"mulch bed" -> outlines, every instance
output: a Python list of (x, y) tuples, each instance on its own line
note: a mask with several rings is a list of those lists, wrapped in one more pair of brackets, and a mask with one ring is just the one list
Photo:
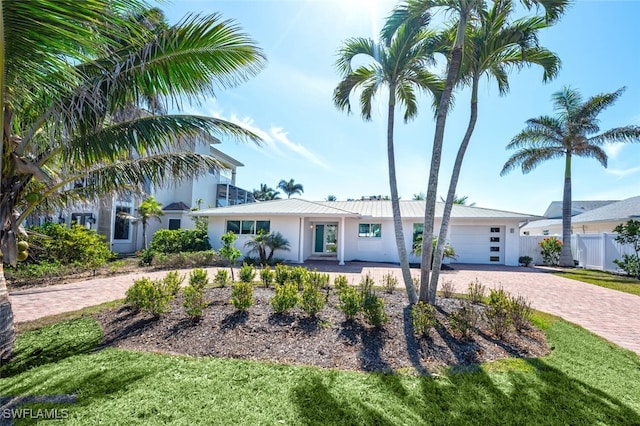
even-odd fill
[[(206, 290), (206, 298), (210, 303), (200, 321), (193, 321), (188, 318), (182, 306), (182, 295), (173, 301), (171, 310), (157, 319), (143, 313), (136, 313), (127, 306), (94, 314), (104, 329), (104, 345), (142, 351), (256, 360), (348, 370), (389, 372), (396, 371), (416, 372), (423, 374), (450, 366), (464, 366), (511, 357), (539, 357), (549, 352), (543, 332), (531, 326), (521, 334), (510, 333), (502, 340), (493, 339), (482, 320), (477, 331), (469, 341), (463, 341), (453, 334), (446, 315), (460, 306), (460, 300), (439, 298), (437, 304), (437, 325), (428, 336), (418, 338), (413, 335), (405, 293), (396, 291), (392, 294), (378, 293), (385, 298), (385, 309), (391, 319), (381, 330), (368, 325), (360, 318), (354, 321), (346, 321), (343, 313), (338, 309), (336, 296), (330, 293), (328, 305), (313, 320), (297, 309), (288, 314), (276, 314), (268, 303), (274, 289), (254, 288), (254, 305), (243, 315), (229, 303), (231, 288), (212, 288)], [(476, 309), (483, 310), (484, 306), (476, 305)]]

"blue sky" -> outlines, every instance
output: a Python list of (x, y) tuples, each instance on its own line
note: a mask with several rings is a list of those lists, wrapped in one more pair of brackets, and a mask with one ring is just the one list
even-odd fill
[[(331, 194), (342, 200), (363, 196), (389, 194), (386, 153), (386, 111), (383, 97), (374, 109), (372, 122), (363, 121), (356, 109), (351, 116), (335, 109), (331, 95), (340, 78), (333, 65), (339, 48), (348, 37), (375, 37), (396, 2), (383, 0), (247, 0), (217, 1), (199, 0), (161, 4), (171, 23), (177, 22), (187, 13), (221, 13), (224, 18), (235, 20), (265, 51), (269, 64), (258, 76), (236, 88), (222, 91), (201, 105), (185, 108), (186, 112), (217, 116), (243, 124), (263, 136), (266, 142), (262, 148), (225, 139), (219, 148), (246, 165), (237, 172), (237, 185), (246, 189), (258, 188), (262, 182), (275, 187), (280, 180), (293, 178), (304, 186), (303, 199), (322, 200)], [(543, 85), (541, 69), (534, 68), (511, 72), (509, 95), (500, 98), (495, 84), (483, 82), (480, 91), (478, 123), (465, 160), (457, 191), (478, 206), (541, 215), (550, 202), (562, 199), (563, 161), (557, 160), (542, 165), (525, 176), (518, 169), (503, 177), (498, 174), (511, 153), (504, 148), (529, 118), (552, 113), (551, 94), (566, 85), (576, 88), (586, 97), (626, 86), (626, 91), (616, 104), (600, 115), (602, 129), (631, 124), (640, 125), (640, 46), (637, 35), (640, 1), (576, 0), (560, 23), (542, 33), (540, 43), (561, 57), (562, 68), (556, 80)], [(608, 146), (609, 166), (605, 170), (594, 160), (577, 158), (573, 164), (573, 200), (622, 199), (640, 194), (640, 144)], [(434, 125), (430, 99), (424, 95), (421, 99), (422, 109), (415, 120), (405, 125), (400, 119), (396, 128), (396, 153), (399, 193), (403, 199), (411, 199), (414, 193), (426, 192)], [(446, 194), (453, 160), (468, 119), (469, 92), (465, 90), (456, 92), (456, 104), (448, 119), (438, 193)]]

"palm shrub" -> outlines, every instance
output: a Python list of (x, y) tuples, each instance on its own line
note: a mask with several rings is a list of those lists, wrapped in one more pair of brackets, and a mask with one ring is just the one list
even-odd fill
[(219, 287), (225, 287), (231, 283), (231, 278), (228, 271), (225, 269), (218, 269), (215, 276), (214, 277), (214, 284)]
[(232, 285), (232, 293), (230, 301), (237, 310), (241, 312), (245, 312), (249, 307), (253, 305), (253, 285), (249, 282), (239, 281), (241, 282), (234, 282)]
[(166, 274), (163, 279), (164, 284), (167, 291), (171, 293), (175, 297), (179, 293), (181, 286), (185, 280), (185, 276), (180, 274), (176, 269), (175, 271), (171, 271)]
[(304, 287), (300, 299), (300, 308), (307, 314), (312, 318), (316, 316), (316, 314), (324, 308), (326, 301), (325, 297), (319, 289), (319, 286), (312, 283), (308, 283), (304, 285)]
[(485, 312), (487, 323), (491, 331), (497, 338), (502, 339), (510, 329), (512, 325), (510, 311), (511, 312), (510, 302), (508, 294), (501, 288), (497, 289), (491, 289), (489, 293), (488, 302)]
[(436, 310), (434, 306), (420, 301), (411, 307), (410, 314), (414, 333), (419, 336), (428, 335), (429, 331), (436, 325)]
[(293, 309), (299, 302), (298, 287), (294, 282), (289, 281), (283, 284), (276, 284), (274, 296), (270, 299), (270, 303), (275, 312), (281, 314)]
[(275, 277), (275, 273), (268, 265), (261, 270), (260, 275), (261, 280), (265, 287), (265, 288), (269, 288), (272, 283)]
[(279, 264), (275, 266), (275, 282), (280, 285), (284, 285), (289, 279), (290, 273), (290, 269), (288, 266)]
[(253, 281), (256, 275), (256, 272), (253, 266), (245, 263), (241, 267), (239, 273), (239, 277), (240, 281), (248, 283), (254, 282)]
[(125, 295), (125, 303), (129, 304), (136, 310), (141, 310), (146, 311), (156, 317), (169, 310), (169, 304), (173, 297), (172, 293), (168, 291), (162, 280), (152, 280), (147, 277), (142, 277), (141, 279), (135, 280), (133, 285), (127, 291)]

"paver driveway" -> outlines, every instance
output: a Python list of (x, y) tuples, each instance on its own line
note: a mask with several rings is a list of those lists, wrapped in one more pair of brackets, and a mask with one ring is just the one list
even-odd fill
[[(452, 280), (458, 292), (466, 292), (467, 284), (476, 278), (487, 287), (501, 287), (514, 294), (520, 294), (528, 298), (536, 309), (556, 315), (579, 325), (612, 342), (640, 354), (640, 297), (556, 276), (541, 268), (506, 267), (482, 265), (463, 265), (457, 264), (455, 270), (443, 271), (441, 280)], [(16, 322), (23, 322), (58, 313), (75, 310), (124, 297), (125, 290), (140, 276), (163, 277), (166, 271), (132, 274), (12, 292), (10, 296)], [(379, 282), (384, 274), (391, 273), (400, 278), (400, 270), (396, 265), (352, 262), (340, 267), (331, 262), (312, 262), (305, 265), (333, 275), (344, 274), (354, 284), (358, 283), (362, 274), (369, 274)], [(218, 268), (208, 268), (211, 277)], [(417, 277), (420, 270), (414, 269), (412, 273)]]

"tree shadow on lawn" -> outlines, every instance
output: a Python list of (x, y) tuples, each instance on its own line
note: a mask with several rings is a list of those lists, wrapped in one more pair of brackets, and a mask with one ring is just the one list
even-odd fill
[[(393, 374), (370, 373), (364, 376), (340, 377), (338, 383), (336, 374), (323, 372), (312, 372), (298, 383), (290, 394), (303, 423), (314, 424), (454, 424), (629, 424), (640, 424), (640, 415), (619, 400), (585, 383), (570, 377), (539, 359), (525, 360), (527, 371), (508, 371), (493, 377), (481, 369), (470, 372), (450, 374), (444, 376), (411, 378)], [(502, 387), (495, 385), (498, 377)], [(354, 380), (353, 385), (347, 380)]]

